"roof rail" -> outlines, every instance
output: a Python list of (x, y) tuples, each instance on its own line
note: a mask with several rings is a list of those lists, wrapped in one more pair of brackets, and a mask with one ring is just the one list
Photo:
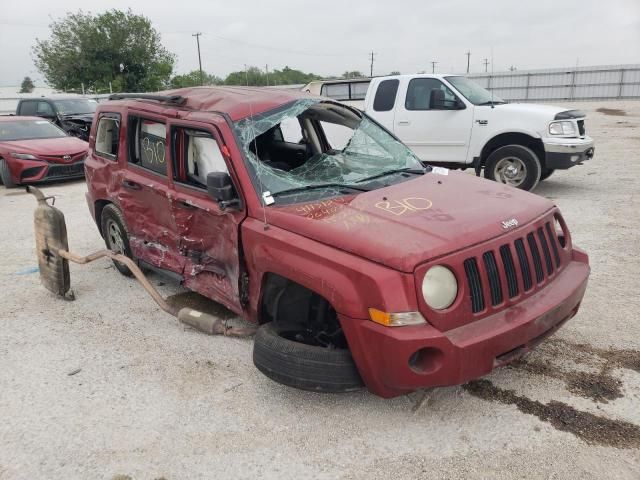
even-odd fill
[(117, 93), (109, 96), (109, 100), (137, 99), (150, 100), (154, 100), (160, 102), (171, 104), (179, 105), (183, 105), (187, 100), (186, 98), (180, 95), (156, 95), (152, 94), (132, 93)]

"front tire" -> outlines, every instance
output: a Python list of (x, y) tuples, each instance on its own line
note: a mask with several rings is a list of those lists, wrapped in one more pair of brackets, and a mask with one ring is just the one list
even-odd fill
[[(105, 244), (108, 249), (127, 256), (133, 260), (133, 255), (130, 248), (128, 231), (121, 212), (115, 205), (109, 204), (103, 208), (101, 216), (101, 229)], [(119, 272), (126, 276), (131, 277), (132, 273), (127, 266), (113, 259), (114, 265)]]
[(0, 179), (6, 188), (14, 188), (18, 185), (12, 180), (11, 172), (9, 171), (9, 167), (6, 160), (0, 158)]
[(520, 189), (529, 191), (533, 190), (540, 180), (542, 170), (540, 162), (536, 154), (530, 149), (521, 145), (508, 145), (499, 148), (492, 152), (486, 160), (484, 174), (485, 178), (515, 187)]
[(349, 350), (345, 349), (314, 346), (290, 340), (280, 335), (275, 321), (263, 325), (259, 328), (254, 341), (253, 360), (256, 367), (266, 376), (279, 383), (296, 388), (310, 391), (336, 393), (355, 391), (362, 388), (363, 383)]

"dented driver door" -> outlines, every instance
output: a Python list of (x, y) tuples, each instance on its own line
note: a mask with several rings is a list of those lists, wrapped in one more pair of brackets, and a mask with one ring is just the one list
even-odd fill
[(223, 209), (207, 194), (206, 183), (207, 174), (213, 172), (226, 172), (234, 177), (227, 149), (217, 128), (208, 123), (177, 121), (170, 122), (171, 153), (175, 198), (171, 206), (180, 238), (180, 252), (184, 259), (183, 282), (184, 286), (218, 302), (238, 313), (242, 312), (240, 285), (239, 226), (246, 215), (244, 207)]

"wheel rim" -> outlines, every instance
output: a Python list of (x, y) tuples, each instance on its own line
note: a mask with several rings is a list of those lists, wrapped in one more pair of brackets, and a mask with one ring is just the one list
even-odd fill
[(526, 178), (527, 174), (526, 166), (520, 158), (514, 157), (505, 157), (497, 162), (494, 168), (494, 177), (496, 181), (516, 187), (520, 186)]
[(123, 235), (121, 230), (118, 224), (110, 218), (107, 222), (107, 239), (109, 244), (109, 248), (114, 251), (118, 253), (124, 254), (125, 252)]

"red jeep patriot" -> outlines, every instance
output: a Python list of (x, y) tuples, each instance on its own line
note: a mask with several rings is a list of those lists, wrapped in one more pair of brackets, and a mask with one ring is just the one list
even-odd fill
[[(347, 391), (365, 385), (374, 393), (388, 398), (423, 387), (459, 384), (480, 376), (524, 354), (576, 314), (585, 291), (589, 270), (587, 254), (572, 245), (569, 231), (558, 209), (544, 198), (483, 179), (422, 164), (401, 142), (361, 111), (326, 99), (290, 91), (250, 88), (220, 87), (174, 90), (161, 95), (121, 94), (99, 105), (91, 131), (86, 169), (88, 205), (108, 248), (125, 254), (145, 267), (167, 273), (189, 289), (205, 295), (260, 326), (254, 342), (254, 363), (265, 375), (283, 384), (318, 391)], [(125, 265), (115, 264), (123, 274), (129, 273)]]

